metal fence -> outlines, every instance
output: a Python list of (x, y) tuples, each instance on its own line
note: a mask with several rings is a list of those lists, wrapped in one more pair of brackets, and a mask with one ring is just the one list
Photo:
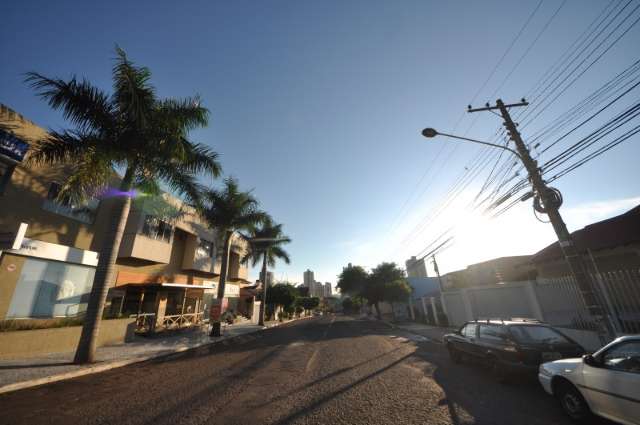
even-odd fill
[[(625, 334), (640, 334), (640, 269), (629, 269), (590, 274), (596, 288), (596, 296), (600, 304), (604, 308), (606, 318), (618, 335)], [(585, 307), (579, 289), (572, 276), (537, 281), (536, 292), (545, 320), (553, 325), (575, 329), (592, 331), (597, 329), (596, 322)]]

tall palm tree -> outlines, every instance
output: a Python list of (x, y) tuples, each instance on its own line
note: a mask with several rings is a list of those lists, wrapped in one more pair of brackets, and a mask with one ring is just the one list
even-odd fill
[[(172, 99), (159, 99), (150, 81), (151, 73), (148, 68), (136, 66), (129, 60), (123, 50), (117, 47), (113, 73), (113, 91), (110, 95), (85, 80), (79, 81), (74, 77), (68, 81), (49, 78), (33, 72), (27, 74), (26, 80), (51, 107), (62, 111), (65, 118), (75, 125), (73, 129), (60, 132), (51, 131), (46, 139), (33, 145), (28, 159), (29, 163), (49, 165), (61, 163), (70, 165), (71, 173), (60, 191), (59, 198), (80, 202), (92, 196), (107, 193), (112, 206), (107, 232), (102, 239), (98, 263), (75, 358), (76, 363), (94, 362), (97, 336), (108, 289), (114, 280), (115, 264), (135, 188), (140, 187), (159, 189), (161, 183), (171, 190), (182, 195), (190, 202), (197, 202), (200, 188), (196, 181), (196, 174), (206, 173), (216, 177), (222, 172), (216, 154), (203, 145), (191, 142), (186, 138), (191, 129), (207, 126), (209, 111), (200, 105), (198, 98)], [(117, 190), (106, 190), (116, 171), (125, 172)]]
[(267, 289), (267, 266), (275, 268), (276, 260), (280, 259), (289, 265), (290, 261), (289, 255), (281, 246), (291, 242), (291, 239), (285, 235), (282, 230), (282, 224), (275, 224), (270, 217), (267, 217), (260, 226), (251, 230), (249, 234), (249, 250), (243, 261), (250, 261), (254, 268), (262, 259), (261, 279), (263, 286), (262, 301), (260, 306), (259, 321), (259, 325), (264, 326), (264, 320)]
[[(224, 180), (224, 187), (220, 190), (209, 189), (202, 193), (203, 205), (201, 209), (201, 215), (210, 226), (218, 231), (223, 246), (219, 281), (217, 295), (218, 302), (222, 303), (224, 297), (228, 268), (229, 257), (233, 233), (237, 231), (249, 231), (267, 218), (266, 214), (258, 209), (258, 202), (250, 192), (245, 192), (240, 190), (236, 179), (230, 177)], [(221, 326), (220, 322), (213, 322), (211, 336), (220, 336)]]

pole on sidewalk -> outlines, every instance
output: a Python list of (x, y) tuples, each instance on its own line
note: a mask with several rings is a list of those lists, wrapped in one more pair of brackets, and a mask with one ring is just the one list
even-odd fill
[(559, 211), (562, 200), (560, 192), (556, 189), (546, 185), (536, 161), (531, 157), (530, 153), (510, 115), (508, 108), (529, 105), (525, 100), (518, 104), (505, 105), (502, 100), (498, 99), (495, 106), (488, 106), (484, 108), (469, 109), (468, 112), (500, 110), (509, 138), (515, 143), (518, 154), (529, 175), (529, 179), (533, 187), (534, 195), (534, 207), (537, 211), (547, 215), (558, 238), (560, 248), (576, 281), (583, 301), (589, 313), (596, 321), (601, 342), (606, 342), (605, 336), (615, 337), (615, 333), (608, 322), (604, 318), (604, 311), (595, 294), (595, 286), (587, 271), (582, 256), (578, 254), (572, 237), (565, 224)]

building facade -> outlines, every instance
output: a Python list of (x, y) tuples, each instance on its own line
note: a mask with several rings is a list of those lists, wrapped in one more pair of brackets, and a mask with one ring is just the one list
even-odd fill
[[(46, 137), (46, 131), (3, 105), (0, 109), (0, 272), (0, 319), (52, 318), (76, 316), (84, 311), (92, 285), (99, 251), (113, 206), (113, 200), (106, 194), (83, 205), (75, 205), (57, 199), (57, 195), (69, 172), (64, 166), (28, 166), (22, 162), (31, 144)], [(221, 244), (215, 230), (208, 227), (192, 209), (168, 194), (153, 197), (138, 196), (134, 199), (116, 261), (116, 277), (109, 291), (106, 314), (116, 316), (139, 314), (154, 314), (154, 325), (163, 326), (172, 320), (171, 316), (190, 314), (192, 320), (201, 320), (216, 293), (221, 260), (217, 252)], [(239, 304), (240, 288), (249, 284), (247, 267), (239, 262), (247, 248), (245, 241), (238, 238), (232, 241), (227, 290), (230, 308), (240, 311), (247, 307)], [(118, 177), (114, 175), (113, 187), (117, 185)]]

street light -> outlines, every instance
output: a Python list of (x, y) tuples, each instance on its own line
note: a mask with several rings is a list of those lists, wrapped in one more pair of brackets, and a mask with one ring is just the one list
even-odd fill
[(519, 153), (509, 147), (487, 142), (469, 138), (465, 137), (448, 134), (439, 132), (433, 128), (426, 128), (422, 131), (422, 135), (426, 138), (433, 138), (438, 135), (461, 140), (475, 143), (489, 146), (502, 149), (510, 152), (515, 155), (519, 158), (522, 159)]

